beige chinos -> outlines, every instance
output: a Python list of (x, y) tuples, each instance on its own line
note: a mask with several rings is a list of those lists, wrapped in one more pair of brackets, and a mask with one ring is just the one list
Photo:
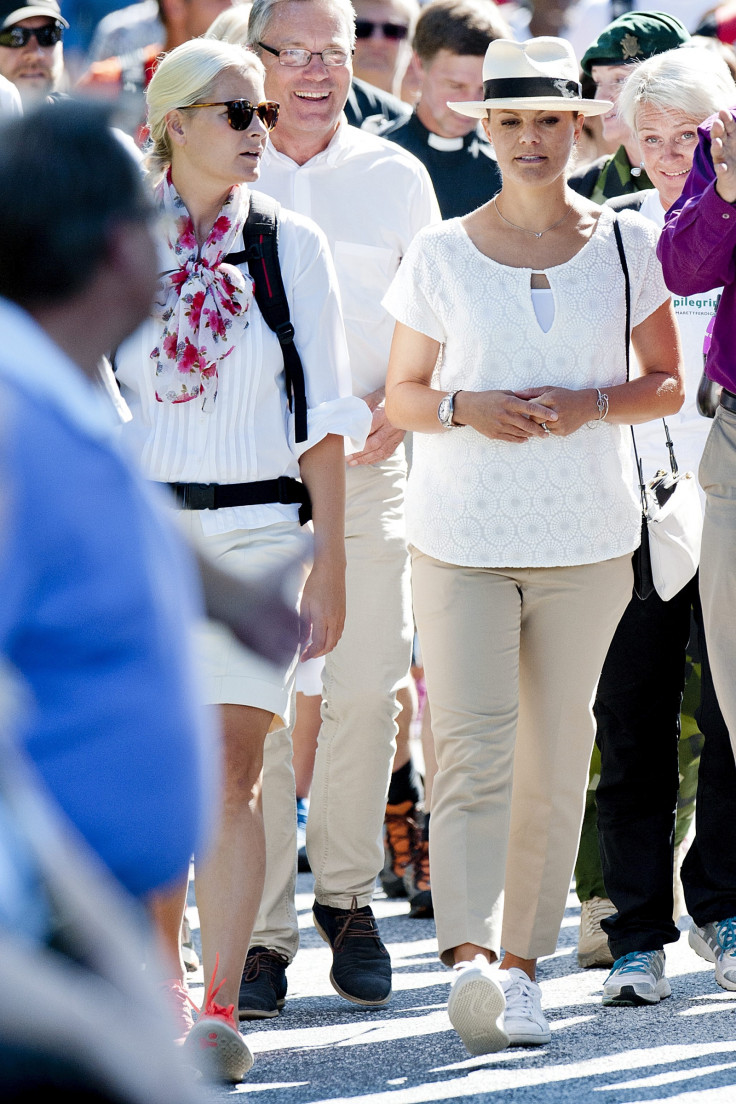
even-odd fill
[(703, 453), (699, 470), (699, 480), (706, 494), (706, 500), (700, 564), (699, 582), (708, 655), (718, 701), (736, 754), (736, 677), (734, 673), (734, 659), (736, 655), (736, 414), (719, 406)]
[(632, 592), (631, 555), (583, 566), (521, 569), (467, 568), (444, 563), (413, 550), (414, 611), (423, 655), (439, 768), (434, 784), (430, 847), (433, 896), (440, 954), (445, 964), (452, 965), (451, 949), (467, 941), (499, 954), (501, 948), (523, 958), (535, 958), (555, 951), (576, 854), (595, 728), (591, 709), (597, 683), (610, 642)]
[[(394, 754), (398, 709), (396, 693), (409, 671), (413, 633), (411, 614), (410, 571), (404, 520), (406, 465), (403, 447), (379, 464), (348, 468), (346, 514), (346, 621), (342, 638), (325, 663), (321, 729), (317, 749), (307, 829), (307, 850), (315, 881), (315, 897), (319, 903), (343, 909), (371, 904), (375, 880), (384, 862), (382, 836), (385, 807)], [(264, 754), (263, 803), (267, 850), (265, 891), (250, 945), (266, 946), (292, 959), (299, 944), (294, 898), (296, 870), (296, 816), (289, 732), (284, 729), (269, 735)]]

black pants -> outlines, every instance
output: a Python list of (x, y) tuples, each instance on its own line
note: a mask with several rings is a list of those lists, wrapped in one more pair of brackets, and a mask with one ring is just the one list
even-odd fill
[(658, 949), (680, 937), (673, 920), (672, 870), (675, 817), (679, 779), (678, 764), (679, 715), (692, 610), (699, 633), (703, 691), (698, 720), (705, 741), (700, 763), (696, 809), (696, 837), (683, 866), (682, 878), (688, 910), (697, 924), (736, 915), (736, 849), (733, 844), (736, 821), (736, 767), (727, 731), (714, 694), (705, 651), (696, 579), (666, 604), (655, 594), (643, 602), (634, 595), (622, 618), (606, 658), (596, 700), (597, 739), (602, 759), (601, 778), (596, 792), (599, 837), (604, 883), (618, 913), (603, 923), (614, 959), (630, 952)]

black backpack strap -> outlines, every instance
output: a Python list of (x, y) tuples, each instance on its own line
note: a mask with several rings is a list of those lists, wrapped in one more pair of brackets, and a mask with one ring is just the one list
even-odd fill
[(250, 274), (254, 281), (256, 301), (268, 326), (277, 336), (281, 346), (284, 363), (287, 397), (290, 410), (295, 414), (295, 441), (300, 442), (307, 441), (307, 406), (303, 365), (294, 341), (295, 331), (290, 319), (290, 311), (282, 278), (278, 252), (278, 222), (279, 204), (268, 195), (251, 191), (249, 213), (243, 229), (244, 250), (226, 255), (223, 261), (235, 265), (247, 263)]

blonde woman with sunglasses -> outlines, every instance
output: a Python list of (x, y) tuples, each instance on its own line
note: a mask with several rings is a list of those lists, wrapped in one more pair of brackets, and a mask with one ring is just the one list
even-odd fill
[[(239, 46), (199, 38), (165, 55), (148, 89), (151, 178), (162, 214), (162, 272), (153, 316), (116, 354), (118, 378), (134, 415), (130, 434), (150, 479), (172, 485), (185, 529), (225, 566), (245, 576), (288, 571), (303, 544), (297, 505), (306, 487), (313, 514), (314, 560), (301, 595), (303, 659), (325, 655), (340, 638), (344, 616), (344, 435), (361, 449), (371, 422), (367, 406), (350, 394), (347, 354), (333, 268), (322, 234), (307, 218), (279, 211), (279, 252), (281, 271), (304, 373), (306, 429), (301, 421), (298, 388), (286, 395), (282, 348), (260, 312), (247, 266), (234, 257), (243, 250), (243, 232), (269, 131), (277, 122), (279, 104), (264, 99), (262, 62)], [(239, 1082), (253, 1061), (233, 1017), (248, 944), (264, 883), (264, 844), (260, 792), (263, 743), (271, 725), (288, 723), (298, 649), (285, 669), (270, 667), (244, 651), (217, 628), (203, 629), (202, 666), (210, 702), (221, 706), (224, 736), (223, 785), (218, 837), (211, 853), (197, 858), (196, 887), (201, 924), (205, 978), (210, 984), (200, 1016), (193, 1028), (181, 975), (168, 984), (181, 1012), (181, 1032), (193, 1059), (216, 1079)], [(155, 902), (159, 923), (176, 955), (186, 886)]]

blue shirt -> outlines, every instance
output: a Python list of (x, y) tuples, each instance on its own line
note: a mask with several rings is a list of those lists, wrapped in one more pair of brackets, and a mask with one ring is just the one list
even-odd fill
[(112, 414), (104, 397), (25, 312), (0, 298), (0, 594), (0, 650), (25, 680), (34, 701), (17, 737), (63, 811), (127, 889), (138, 896), (186, 875), (189, 858), (209, 837), (219, 757), (210, 718), (201, 703), (189, 644), (190, 628), (200, 609), (199, 583), (189, 555), (148, 485), (114, 442)]

